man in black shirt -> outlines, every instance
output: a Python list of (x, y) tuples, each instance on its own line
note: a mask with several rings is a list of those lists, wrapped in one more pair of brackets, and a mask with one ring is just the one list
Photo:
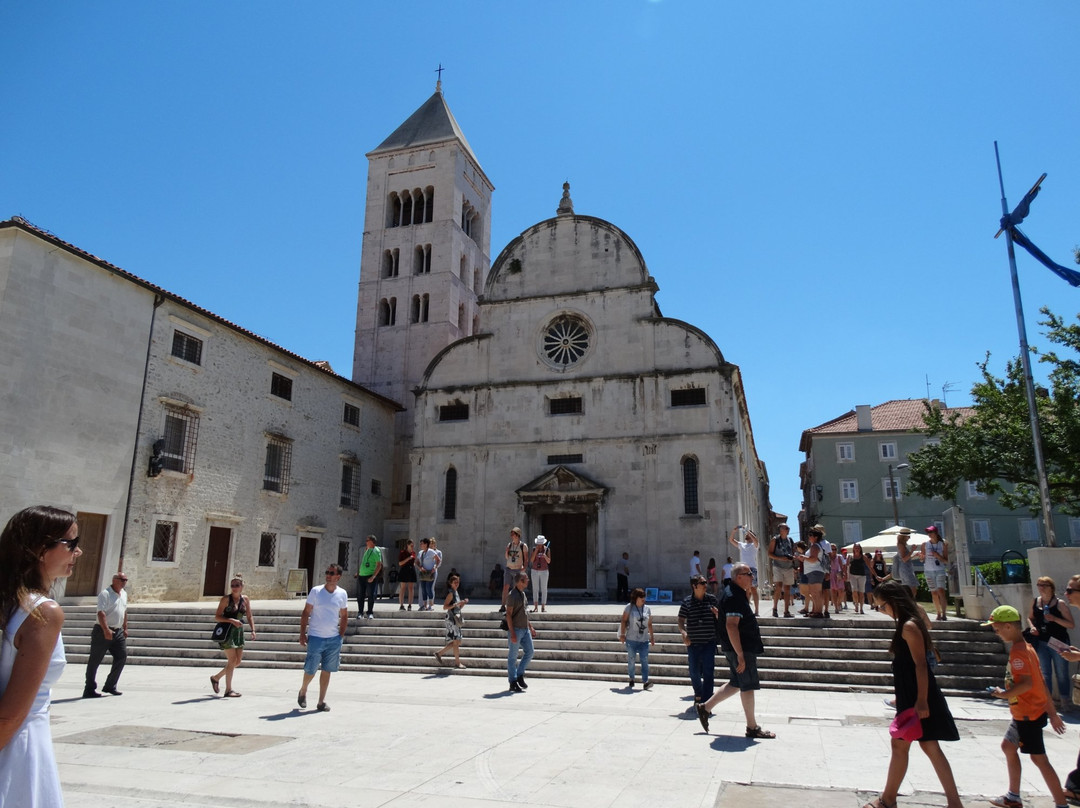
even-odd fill
[(746, 737), (757, 739), (776, 738), (775, 734), (762, 729), (756, 722), (754, 692), (760, 688), (756, 657), (764, 651), (757, 621), (747, 596), (751, 589), (752, 573), (746, 564), (738, 563), (733, 566), (731, 583), (724, 587), (720, 603), (720, 622), (717, 636), (732, 674), (731, 680), (721, 688), (706, 702), (697, 706), (699, 720), (707, 733), (709, 729), (708, 721), (712, 708), (737, 692), (741, 695), (742, 704), (746, 719)]

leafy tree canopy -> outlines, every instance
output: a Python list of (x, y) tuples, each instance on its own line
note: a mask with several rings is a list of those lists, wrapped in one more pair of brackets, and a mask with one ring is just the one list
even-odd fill
[[(910, 457), (909, 491), (924, 497), (940, 496), (955, 503), (959, 486), (965, 481), (975, 482), (982, 493), (997, 494), (1001, 504), (1013, 509), (1039, 510), (1039, 494), (1022, 364), (1018, 357), (1007, 362), (1004, 378), (990, 373), (988, 356), (978, 365), (983, 378), (972, 387), (973, 411), (946, 413), (927, 406), (925, 434), (940, 441), (928, 445)], [(1080, 314), (1075, 323), (1069, 324), (1045, 307), (1040, 310), (1046, 319), (1039, 321), (1053, 349), (1042, 353), (1033, 348), (1030, 352), (1049, 367), (1049, 388), (1036, 387), (1036, 404), (1052, 505), (1071, 515), (1080, 515)]]

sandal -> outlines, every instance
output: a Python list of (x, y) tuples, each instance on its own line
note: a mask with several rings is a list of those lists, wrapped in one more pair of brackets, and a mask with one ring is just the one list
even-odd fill
[(236, 691), (232, 690), (226, 690), (223, 697), (230, 698), (241, 697), (242, 694)]
[(220, 693), (219, 681), (212, 676), (210, 678), (211, 685), (214, 692), (216, 694)]
[(776, 738), (775, 733), (769, 731), (763, 730), (760, 726), (752, 727), (746, 727), (745, 738), (762, 739), (772, 739)]
[(891, 804), (887, 803), (883, 798), (877, 797), (872, 801), (865, 804), (862, 808), (896, 808), (896, 803)]

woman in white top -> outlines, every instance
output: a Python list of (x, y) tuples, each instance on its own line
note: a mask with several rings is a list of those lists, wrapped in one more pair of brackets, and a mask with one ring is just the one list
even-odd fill
[(0, 626), (4, 627), (0, 648), (0, 805), (24, 808), (59, 808), (63, 803), (49, 724), (51, 687), (64, 671), (65, 657), (61, 631), (64, 620), (63, 609), (47, 595), (57, 579), (69, 577), (81, 552), (74, 514), (46, 506), (35, 506), (16, 513), (0, 534)]
[(640, 661), (644, 691), (651, 689), (652, 684), (649, 680), (649, 667), (648, 660), (650, 644), (654, 643), (653, 627), (651, 617), (651, 610), (645, 603), (645, 591), (636, 587), (630, 594), (630, 602), (624, 609), (619, 626), (619, 640), (626, 643), (629, 687), (633, 688), (635, 684), (635, 655)]

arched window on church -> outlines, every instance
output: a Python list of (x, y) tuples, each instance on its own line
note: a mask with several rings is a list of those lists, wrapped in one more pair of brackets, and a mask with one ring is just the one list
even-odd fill
[(418, 275), (424, 273), (424, 248), (422, 245), (418, 245), (414, 248), (413, 267), (413, 274)]
[(432, 186), (428, 186), (425, 190), (425, 204), (423, 221), (430, 224), (433, 220), (434, 200), (434, 189)]
[(413, 295), (411, 304), (410, 321), (412, 323), (416, 323), (420, 322), (420, 318), (421, 304), (419, 295)]
[(396, 192), (392, 192), (389, 196), (387, 214), (387, 227), (398, 227), (401, 223), (401, 200), (399, 196)]
[(459, 304), (458, 311), (457, 323), (457, 327), (460, 332), (464, 333), (465, 325), (465, 308), (464, 304)]
[(420, 322), (428, 322), (429, 318), (429, 295), (425, 293), (421, 296), (420, 311)]
[(682, 460), (683, 491), (684, 499), (684, 515), (697, 515), (699, 511), (699, 503), (698, 488), (699, 484), (698, 463), (696, 458), (689, 456)]
[(457, 493), (457, 474), (456, 469), (451, 466), (445, 473), (443, 520), (456, 520)]
[(384, 251), (383, 261), (382, 278), (388, 278), (397, 277), (399, 273), (399, 260), (400, 252), (398, 248)]
[(389, 300), (389, 321), (388, 325), (392, 326), (396, 324), (396, 297), (391, 297)]
[(391, 325), (390, 316), (390, 307), (389, 302), (385, 297), (379, 301), (379, 307), (378, 324), (381, 326), (386, 326)]
[(413, 219), (411, 223), (415, 225), (422, 224), (424, 220), (425, 204), (423, 191), (419, 188), (415, 188), (412, 193), (413, 203)]
[(412, 224), (413, 214), (413, 200), (410, 191), (403, 191), (401, 195), (402, 199), (402, 205), (401, 222), (404, 227)]
[(459, 277), (462, 283), (467, 285), (467, 257), (463, 254), (460, 259), (459, 270)]

